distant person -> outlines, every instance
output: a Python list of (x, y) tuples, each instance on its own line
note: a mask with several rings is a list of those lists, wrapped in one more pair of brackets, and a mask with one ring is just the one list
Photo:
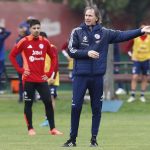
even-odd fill
[(128, 49), (131, 50), (132, 48), (132, 52), (130, 51), (128, 52), (132, 59), (133, 63), (132, 72), (131, 89), (131, 95), (127, 101), (128, 103), (132, 102), (136, 100), (135, 93), (136, 95), (136, 90), (138, 82), (138, 78), (141, 77), (141, 91), (140, 98), (139, 98), (141, 102), (146, 102), (145, 94), (146, 88), (147, 90), (148, 80), (149, 70), (150, 50), (150, 35), (145, 35), (147, 34), (143, 35), (134, 39), (129, 42)]
[[(57, 96), (57, 89), (59, 85), (59, 73), (57, 70), (55, 77), (54, 78), (52, 77), (47, 80), (49, 87), (51, 97), (53, 109), (55, 110), (56, 105), (56, 101), (55, 103)], [(48, 68), (50, 68), (49, 59), (50, 59), (48, 55), (46, 55), (46, 59), (45, 63), (46, 62), (45, 70), (47, 73)], [(46, 118), (44, 122), (39, 125), (43, 127), (45, 126), (49, 126), (49, 123), (47, 117)], [(55, 46), (53, 45), (51, 45), (54, 50), (56, 51), (57, 50)], [(60, 134), (63, 134), (61, 131)]]
[(71, 121), (70, 136), (68, 140), (64, 143), (64, 147), (76, 147), (76, 139), (78, 135), (78, 131), (81, 111), (82, 111), (82, 106), (84, 99), (84, 94), (88, 88), (91, 100), (92, 118), (91, 134), (90, 147), (94, 147), (98, 146), (97, 139), (101, 118), (101, 112), (103, 100), (102, 101), (103, 89), (103, 77), (106, 71), (107, 62), (107, 58), (108, 48), (109, 44), (123, 42), (121, 41), (126, 41), (131, 39), (142, 35), (146, 32), (150, 33), (150, 26), (146, 26), (138, 29), (126, 31), (115, 30), (104, 28), (101, 24), (101, 18), (97, 7), (92, 6), (90, 7), (86, 7), (84, 11), (84, 22), (78, 27), (72, 30), (70, 37), (69, 44), (68, 49), (69, 47), (69, 55), (74, 59), (73, 76), (73, 94), (72, 98), (71, 117)]
[[(26, 36), (30, 35), (30, 23), (34, 17), (30, 16), (28, 17), (27, 17), (26, 21), (21, 22), (19, 26), (18, 31), (19, 34), (17, 39), (16, 42), (17, 43), (23, 38)], [(23, 87), (22, 78), (22, 74), (19, 74), (18, 72), (19, 86), (19, 90), (18, 95), (19, 93), (19, 98), (18, 102), (21, 103), (23, 102)], [(16, 58), (19, 65), (21, 68), (23, 65), (23, 59), (21, 54), (18, 54)], [(34, 102), (36, 102), (35, 95), (34, 97)]]
[[(53, 109), (55, 110), (55, 101), (57, 97), (57, 88), (59, 85), (59, 78), (58, 63), (58, 51), (56, 47), (56, 45), (55, 47), (52, 43), (51, 46), (52, 50), (56, 53), (57, 57), (57, 66), (55, 72), (57, 74), (55, 74), (47, 80), (49, 87), (51, 97)], [(51, 61), (49, 56), (47, 55), (46, 54), (45, 65), (45, 72), (48, 72), (49, 68), (50, 70), (51, 65)], [(40, 126), (44, 127), (45, 126), (49, 126), (49, 123), (47, 118), (47, 116), (45, 120)], [(40, 32), (40, 35), (46, 38), (47, 38), (47, 36), (45, 32)], [(62, 133), (60, 132), (60, 134), (64, 134)]]
[(5, 26), (4, 24), (4, 26), (0, 26), (0, 94), (4, 94), (4, 89), (2, 88), (4, 88), (2, 84), (2, 78), (1, 80), (2, 76), (3, 72), (4, 74), (5, 68), (5, 52), (6, 54), (5, 50), (6, 52), (5, 45), (5, 40), (10, 36), (11, 32), (6, 29)]
[[(18, 42), (15, 46), (10, 53), (9, 57), (12, 64), (18, 72), (22, 74), (22, 77), (24, 85), (24, 98), (25, 104), (24, 111), (24, 115), (27, 125), (28, 131), (28, 135), (32, 136), (36, 135), (32, 122), (32, 108), (35, 92), (36, 89), (39, 93), (44, 104), (47, 118), (49, 122), (50, 128), (49, 134), (54, 135), (59, 135), (59, 131), (55, 128), (54, 116), (54, 112), (52, 104), (52, 102), (50, 99), (50, 93), (48, 85), (47, 80), (50, 77), (54, 74), (57, 63), (57, 58), (56, 54), (53, 50), (50, 43), (47, 39), (40, 36), (41, 25), (39, 20), (35, 19), (33, 19), (30, 23), (30, 30), (31, 34), (30, 35), (25, 37)], [(48, 54), (51, 59), (51, 64), (52, 64), (50, 69), (46, 74), (44, 70), (46, 53), (47, 54)], [(19, 66), (16, 60), (17, 55), (21, 53), (22, 54), (23, 62), (23, 67)]]
[(25, 21), (22, 21), (20, 25), (21, 26), (23, 26), (24, 30), (25, 30), (27, 35), (31, 34), (30, 33), (30, 22), (36, 18), (32, 16), (28, 16)]
[[(120, 62), (120, 48), (118, 43), (114, 43), (113, 45), (114, 51), (114, 62)], [(126, 92), (123, 88), (123, 84), (124, 83), (120, 82), (115, 83), (117, 84), (117, 90), (115, 92), (116, 95), (126, 94)], [(115, 64), (114, 67), (114, 74), (119, 74), (120, 72), (120, 65), (119, 64)]]
[(73, 60), (68, 54), (68, 41), (64, 43), (61, 49), (62, 49), (62, 53), (67, 60), (68, 62), (69, 78), (72, 79), (72, 75), (73, 65)]
[[(18, 37), (16, 41), (17, 44), (21, 39), (30, 34), (29, 32), (28, 25), (24, 22), (23, 22), (19, 25), (18, 30)], [(19, 93), (19, 98), (18, 102), (21, 103), (23, 102), (23, 87), (22, 78), (22, 74), (19, 74), (18, 72), (19, 86), (19, 90), (18, 95)], [(23, 67), (23, 59), (21, 54), (18, 54), (16, 58), (17, 59), (17, 63), (18, 63), (20, 67)]]

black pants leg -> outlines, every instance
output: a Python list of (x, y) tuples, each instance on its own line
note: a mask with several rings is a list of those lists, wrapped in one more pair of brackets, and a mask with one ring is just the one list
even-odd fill
[(47, 118), (49, 122), (50, 128), (51, 129), (55, 128), (54, 113), (54, 112), (51, 99), (49, 87), (47, 82), (43, 83), (41, 83), (37, 85), (36, 89), (39, 93), (42, 100), (45, 106), (45, 110)]
[(33, 101), (35, 90), (35, 85), (34, 83), (26, 82), (25, 81), (24, 90), (24, 99), (25, 103), (24, 110), (24, 116), (27, 124), (28, 130), (32, 128), (33, 128), (32, 121), (32, 109)]

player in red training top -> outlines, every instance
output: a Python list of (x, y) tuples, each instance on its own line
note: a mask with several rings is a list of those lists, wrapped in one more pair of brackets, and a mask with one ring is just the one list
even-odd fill
[[(47, 82), (47, 78), (55, 76), (55, 72), (57, 61), (56, 53), (52, 50), (51, 45), (47, 39), (40, 36), (40, 31), (41, 27), (40, 22), (39, 20), (33, 19), (30, 23), (30, 30), (31, 34), (30, 35), (25, 37), (16, 44), (10, 53), (9, 58), (15, 68), (18, 72), (22, 74), (22, 76), (24, 84), (24, 102), (25, 100), (24, 114), (28, 129), (28, 134), (31, 135), (35, 135), (36, 133), (33, 127), (32, 122), (32, 108), (35, 91), (36, 90), (38, 91), (45, 106), (46, 113), (48, 121), (49, 121), (50, 129), (49, 133), (53, 135), (56, 135), (63, 134), (55, 128), (54, 117), (54, 113), (51, 100), (50, 99), (50, 94), (49, 87)], [(50, 70), (46, 73), (44, 72), (45, 64), (45, 59), (47, 53), (51, 59), (51, 65), (52, 63)], [(22, 68), (17, 64), (16, 57), (19, 53), (21, 53), (23, 60), (23, 66)]]

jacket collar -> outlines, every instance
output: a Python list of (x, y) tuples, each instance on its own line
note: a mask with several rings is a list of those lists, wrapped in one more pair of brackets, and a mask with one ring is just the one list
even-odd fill
[[(93, 30), (92, 31), (100, 30), (102, 27), (102, 25), (101, 24), (97, 24), (93, 26)], [(89, 26), (88, 26), (84, 23), (83, 23), (79, 26), (84, 30), (89, 30)]]

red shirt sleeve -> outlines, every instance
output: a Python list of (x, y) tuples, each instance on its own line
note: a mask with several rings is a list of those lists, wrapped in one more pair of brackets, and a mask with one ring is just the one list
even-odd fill
[(132, 40), (130, 40), (125, 48), (125, 52), (127, 53), (132, 50), (132, 47), (134, 43), (134, 42), (133, 38)]
[(66, 50), (67, 52), (68, 46), (68, 42), (65, 42), (62, 46), (61, 50)]

